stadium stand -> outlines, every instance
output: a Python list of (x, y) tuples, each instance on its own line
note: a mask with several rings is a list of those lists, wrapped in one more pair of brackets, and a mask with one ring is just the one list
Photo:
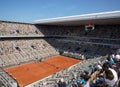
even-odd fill
[[(93, 30), (87, 30), (86, 32), (85, 28), (86, 27), (82, 25), (78, 26), (57, 26), (53, 25), (55, 26), (47, 25), (43, 26), (39, 25), (36, 25), (37, 28), (41, 30), (40, 31), (44, 34), (48, 36), (64, 36), (68, 37), (72, 36), (73, 37), (77, 36), (82, 37), (90, 37), (105, 38), (109, 38), (113, 39), (116, 38), (114, 39), (120, 38), (120, 36), (118, 32), (120, 32), (119, 24), (115, 25), (111, 25), (111, 24), (109, 25), (95, 25), (95, 29)], [(114, 28), (114, 32), (113, 30)]]
[(7, 73), (1, 68), (0, 69), (0, 79), (1, 83), (0, 86), (3, 87), (11, 87), (9, 86), (13, 87), (17, 87), (18, 85), (17, 81)]
[(11, 40), (1, 41), (1, 53), (0, 51), (1, 57), (0, 55), (1, 61), (1, 67), (4, 66), (4, 67), (7, 66), (19, 64), (30, 61), (32, 60), (32, 61), (36, 59), (34, 58), (38, 58), (39, 59), (48, 57), (53, 56), (57, 54), (59, 54), (52, 46), (48, 44), (45, 40), (41, 39), (39, 40), (35, 39), (33, 40)]
[(26, 36), (31, 35), (44, 35), (39, 31), (38, 30), (34, 25), (27, 23), (20, 23), (14, 22), (0, 21), (0, 36), (12, 36), (10, 35), (15, 36), (23, 36), (28, 35)]
[[(73, 21), (74, 17), (70, 19), (73, 19), (68, 21), (68, 20), (59, 22), (59, 20), (54, 22), (38, 22), (34, 24), (26, 23), (15, 22), (5, 21), (0, 21), (0, 87), (35, 87), (87, 87), (85, 86), (89, 84), (93, 87), (106, 87), (106, 85), (109, 87), (119, 87), (120, 81), (119, 83), (120, 70), (119, 65), (120, 67), (120, 53), (118, 49), (120, 49), (120, 33), (119, 35), (120, 29), (120, 19), (119, 15), (117, 16), (118, 13), (110, 12), (109, 14), (113, 15), (108, 17), (108, 12), (104, 19), (103, 14), (97, 14), (98, 19), (93, 17), (95, 15), (90, 15), (94, 19), (78, 20), (74, 20)], [(77, 59), (75, 60), (80, 60), (80, 62), (76, 63), (71, 66), (66, 68), (63, 68), (53, 65), (58, 63), (54, 62), (51, 62), (51, 66), (57, 70), (59, 71), (57, 71), (48, 76), (31, 83), (27, 84), (21, 86), (17, 80), (12, 74), (8, 73), (6, 69), (13, 67), (13, 68), (24, 64), (28, 64), (32, 62), (36, 63), (36, 65), (40, 62), (44, 63), (44, 60), (48, 59), (54, 56), (60, 56), (58, 55), (68, 56), (66, 57)], [(112, 72), (111, 77), (113, 74), (116, 78), (112, 78), (114, 81), (114, 84), (110, 84), (111, 78), (107, 77), (108, 71), (111, 70), (110, 72)], [(89, 22), (93, 24), (94, 24), (94, 29), (90, 30), (86, 30), (85, 27)], [(106, 67), (110, 69), (105, 70)], [(119, 79), (115, 80), (113, 79), (118, 78)], [(117, 72), (117, 75), (114, 74)], [(114, 15), (115, 13), (116, 15), (115, 17)], [(88, 19), (88, 16), (84, 16), (87, 17)], [(63, 20), (62, 17), (61, 20)], [(95, 16), (96, 17), (96, 13)]]

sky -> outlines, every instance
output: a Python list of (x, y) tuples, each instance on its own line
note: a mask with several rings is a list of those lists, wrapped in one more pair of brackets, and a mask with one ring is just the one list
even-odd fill
[(23, 22), (32, 23), (36, 21), (34, 20), (43, 19), (59, 17), (68, 16), (77, 15), (86, 14), (102, 12), (113, 11), (119, 10), (120, 12), (120, 0), (0, 0), (0, 20), (8, 21)]

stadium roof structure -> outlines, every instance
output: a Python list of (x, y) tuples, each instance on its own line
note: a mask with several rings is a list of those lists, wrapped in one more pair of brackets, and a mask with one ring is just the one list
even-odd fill
[(120, 24), (120, 11), (112, 11), (110, 12), (106, 12), (98, 13), (86, 14), (80, 15), (70, 16), (62, 17), (52, 18), (37, 20), (33, 23), (35, 24), (48, 25), (79, 25), (94, 24), (99, 24), (97, 25), (101, 24), (99, 25), (104, 24)]

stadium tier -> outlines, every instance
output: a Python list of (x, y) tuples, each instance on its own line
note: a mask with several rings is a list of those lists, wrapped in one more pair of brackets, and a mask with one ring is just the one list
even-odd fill
[[(37, 20), (34, 24), (6, 21), (0, 21), (0, 87), (86, 87), (87, 83), (88, 82), (92, 84), (92, 87), (105, 87), (106, 84), (109, 87), (119, 87), (120, 65), (120, 11), (112, 11), (114, 12), (109, 12), (90, 14), (56, 18), (41, 20)], [(114, 81), (114, 84), (109, 84), (104, 77), (105, 81), (102, 80), (102, 83), (97, 84), (98, 78), (103, 78), (108, 71), (104, 69), (105, 63), (109, 63), (109, 68), (113, 69), (117, 74), (118, 79)], [(103, 76), (99, 77), (102, 73)], [(85, 77), (90, 77), (88, 78)]]

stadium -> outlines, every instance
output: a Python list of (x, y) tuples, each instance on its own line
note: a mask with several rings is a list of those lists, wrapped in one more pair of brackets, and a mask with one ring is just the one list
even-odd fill
[[(109, 62), (108, 57), (112, 58), (116, 62), (110, 66), (115, 69), (118, 75), (118, 79), (115, 82), (114, 86), (106, 86), (109, 87), (120, 87), (119, 81), (120, 69), (119, 65), (120, 59), (120, 11), (113, 11), (109, 12), (106, 12), (78, 15), (61, 17), (37, 20), (33, 23), (14, 22), (10, 21), (5, 21), (1, 20), (0, 23), (0, 87), (83, 87), (88, 81), (93, 83), (95, 87), (107, 87), (99, 83), (96, 79), (98, 75), (95, 74), (100, 71), (102, 67), (98, 67), (99, 64), (104, 65), (105, 61)], [(83, 77), (86, 72), (89, 76), (89, 80), (84, 79), (86, 82), (85, 84), (83, 80)], [(113, 54), (119, 57), (113, 57)], [(90, 86), (85, 86), (88, 87)]]

